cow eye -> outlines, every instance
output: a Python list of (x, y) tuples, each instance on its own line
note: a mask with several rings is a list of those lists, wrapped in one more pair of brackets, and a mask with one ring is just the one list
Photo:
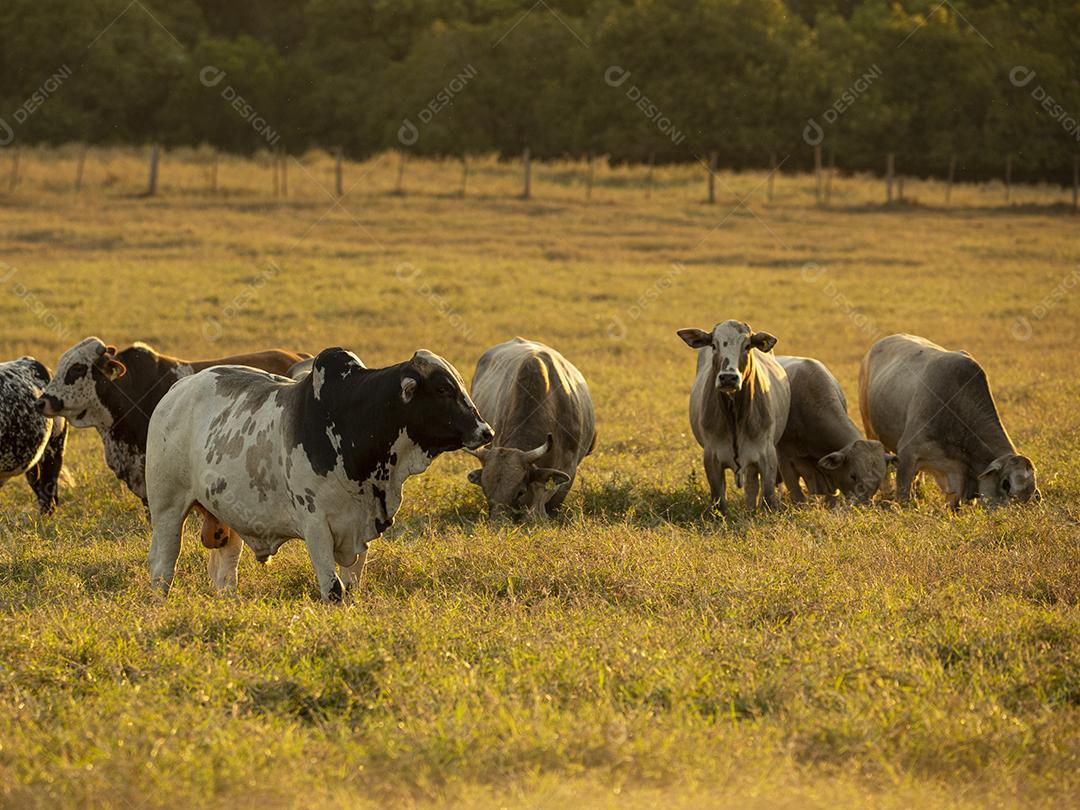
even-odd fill
[(1009, 478), (1005, 478), (1002, 482), (1002, 489), (1005, 493), (1009, 493), (1011, 490), (1011, 482)]

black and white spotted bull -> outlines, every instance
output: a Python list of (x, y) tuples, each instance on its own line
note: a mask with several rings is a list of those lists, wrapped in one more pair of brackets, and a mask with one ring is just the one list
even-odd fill
[(837, 379), (824, 364), (813, 358), (790, 356), (776, 356), (788, 376), (791, 395), (790, 409), (786, 426), (777, 447), (781, 475), (792, 500), (796, 502), (805, 501), (800, 479), (805, 483), (811, 495), (824, 496), (829, 503), (835, 502), (836, 493), (860, 503), (866, 503), (877, 493), (887, 474), (888, 463), (896, 458), (887, 454), (881, 442), (865, 438), (848, 415), (845, 395)]
[(965, 351), (950, 351), (922, 337), (898, 333), (877, 341), (864, 358), (860, 372), (860, 408), (867, 435), (880, 441), (898, 455), (896, 481), (897, 498), (903, 503), (909, 500), (914, 479), (922, 470), (932, 474), (952, 507), (977, 499), (991, 506), (1040, 499), (1034, 466), (1028, 457), (1018, 454), (1000, 419), (984, 369)]
[(776, 444), (785, 430), (790, 404), (790, 391), (785, 368), (769, 353), (778, 340), (767, 332), (753, 332), (747, 323), (729, 320), (715, 326), (711, 332), (699, 329), (681, 329), (678, 334), (690, 347), (698, 350), (696, 377), (690, 399), (690, 422), (695, 437), (704, 450), (704, 464), (712, 498), (722, 514), (727, 514), (725, 469), (733, 469), (738, 483), (743, 487), (747, 508), (758, 509), (760, 493), (767, 507), (778, 507), (776, 488), (778, 468)]
[(470, 391), (480, 413), (496, 430), (491, 446), (473, 452), (483, 466), (469, 473), (468, 480), (481, 486), (489, 503), (489, 514), (493, 517), (523, 512), (533, 516), (547, 516), (561, 505), (574, 481), (579, 463), (596, 447), (595, 414), (589, 389), (581, 373), (556, 350), (537, 342), (516, 338), (488, 349), (479, 360)]
[[(341, 566), (349, 586), (358, 584), (369, 542), (389, 528), (399, 507), (405, 478), (423, 472), (440, 453), (465, 448), (476, 449), (491, 440), (494, 432), (479, 415), (456, 370), (444, 359), (421, 349), (407, 362), (379, 369), (367, 369), (353, 353), (333, 347), (317, 355), (309, 373), (296, 380), (241, 367), (218, 366), (177, 382), (161, 401), (151, 417), (147, 447), (147, 489), (153, 532), (149, 559), (152, 581), (168, 592), (180, 548), (182, 523), (189, 510), (198, 503), (230, 526), (263, 562), (291, 537), (304, 539), (324, 600), (339, 600), (344, 592), (334, 564)], [(234, 589), (241, 544), (232, 537), (211, 574), (218, 589)]]
[(42, 415), (36, 406), (36, 401), (51, 378), (48, 368), (32, 357), (25, 357), (0, 364), (0, 486), (14, 476), (24, 475), (36, 497), (41, 514), (49, 514), (59, 502), (58, 486), (63, 467), (63, 459), (68, 429), (66, 420), (62, 417), (53, 418)]
[[(38, 404), (41, 413), (48, 416), (65, 416), (76, 428), (95, 428), (102, 438), (106, 464), (129, 489), (146, 504), (145, 463), (147, 433), (151, 415), (163, 396), (179, 380), (214, 365), (245, 365), (273, 373), (284, 373), (310, 355), (277, 349), (232, 356), (215, 360), (187, 361), (162, 354), (146, 344), (138, 343), (120, 351), (95, 337), (88, 337), (63, 354), (53, 378), (45, 387)], [(204, 514), (202, 541), (207, 548), (220, 548), (228, 542), (228, 527), (222, 525), (211, 515)]]

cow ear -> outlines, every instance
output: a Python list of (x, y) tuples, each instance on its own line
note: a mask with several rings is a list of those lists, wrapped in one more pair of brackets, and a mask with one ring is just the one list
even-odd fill
[(844, 458), (842, 451), (836, 451), (825, 456), (818, 460), (817, 465), (823, 469), (828, 470), (833, 470), (837, 469), (842, 465)]
[(1003, 465), (1002, 458), (997, 458), (978, 476), (980, 480), (988, 478), (1000, 473)]
[(482, 468), (478, 468), (470, 471), (467, 475), (467, 480), (471, 483), (477, 485), (481, 485)]
[(402, 377), (401, 382), (401, 394), (403, 402), (408, 403), (411, 401), (415, 393), (418, 383), (417, 378), (407, 375)]
[(765, 352), (771, 351), (777, 342), (777, 338), (771, 334), (766, 332), (755, 332), (750, 339), (750, 345), (760, 351)]
[(118, 360), (109, 357), (105, 370), (107, 375), (110, 380), (115, 380), (124, 376), (127, 371), (126, 365)]
[(543, 483), (546, 489), (550, 490), (555, 489), (570, 482), (570, 476), (562, 471), (550, 468), (533, 468), (530, 472), (529, 483)]
[(689, 328), (685, 328), (677, 331), (677, 335), (691, 348), (698, 349), (711, 345), (711, 334), (701, 329)]

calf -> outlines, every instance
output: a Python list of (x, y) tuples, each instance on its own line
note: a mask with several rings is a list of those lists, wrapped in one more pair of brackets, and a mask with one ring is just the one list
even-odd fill
[(240, 545), (236, 532), (263, 562), (290, 538), (303, 537), (325, 601), (341, 599), (344, 591), (334, 563), (344, 568), (347, 585), (358, 584), (369, 543), (389, 527), (400, 504), (404, 479), (424, 471), (438, 454), (466, 447), (474, 449), (490, 441), (494, 431), (481, 419), (456, 370), (439, 356), (420, 350), (407, 362), (381, 369), (367, 369), (353, 353), (334, 347), (318, 354), (309, 373), (299, 381), (242, 367), (219, 366), (179, 381), (164, 397), (151, 417), (147, 447), (147, 489), (153, 532), (149, 561), (153, 581), (167, 592), (174, 573), (185, 515), (198, 503), (235, 529), (211, 574), (218, 589), (235, 587)]
[(777, 446), (781, 476), (794, 502), (805, 501), (800, 481), (804, 481), (811, 495), (823, 495), (832, 503), (836, 492), (860, 502), (868, 502), (878, 490), (887, 473), (888, 458), (880, 441), (865, 439), (848, 415), (846, 399), (838, 381), (821, 362), (810, 358), (778, 355), (777, 360), (785, 368), (791, 391), (791, 403), (786, 427)]
[(468, 480), (481, 486), (489, 503), (489, 516), (494, 517), (522, 511), (534, 516), (547, 516), (560, 506), (572, 486), (579, 463), (595, 448), (595, 412), (588, 387), (581, 373), (558, 352), (548, 346), (518, 337), (488, 349), (478, 362), (470, 391), (480, 413), (496, 429), (491, 447), (472, 452), (483, 466), (469, 473)]
[(723, 515), (727, 513), (725, 469), (733, 469), (738, 483), (744, 487), (745, 501), (749, 509), (757, 509), (760, 491), (767, 506), (774, 508), (778, 505), (776, 486), (778, 467), (776, 444), (784, 431), (789, 413), (790, 392), (786, 371), (770, 353), (777, 339), (766, 332), (755, 332), (745, 323), (729, 320), (715, 326), (711, 332), (698, 329), (681, 329), (678, 334), (690, 347), (698, 350), (697, 370), (690, 403), (690, 420), (695, 437), (704, 450), (704, 464), (713, 500)]
[(32, 357), (24, 357), (17, 360), (0, 363), (0, 487), (11, 477), (24, 475), (36, 497), (41, 515), (49, 514), (59, 502), (58, 485), (61, 475), (68, 428), (65, 418), (44, 416), (34, 405), (50, 379), (49, 369)]
[[(64, 416), (76, 427), (91, 427), (97, 430), (103, 441), (106, 463), (129, 489), (146, 504), (145, 463), (147, 433), (151, 415), (166, 392), (179, 380), (207, 368), (218, 365), (245, 365), (271, 372), (284, 374), (294, 365), (310, 355), (279, 350), (271, 350), (205, 361), (187, 361), (161, 354), (148, 345), (139, 343), (119, 352), (96, 337), (88, 337), (63, 354), (53, 378), (44, 389), (38, 403), (41, 413), (47, 416)], [(228, 528), (209, 515), (205, 515), (201, 541), (209, 548), (220, 548), (228, 542)]]
[(898, 454), (896, 489), (899, 501), (908, 502), (915, 475), (925, 470), (934, 477), (952, 507), (977, 499), (994, 506), (1016, 501), (1040, 500), (1033, 463), (1018, 453), (1001, 422), (984, 370), (967, 352), (950, 351), (921, 337), (898, 333), (877, 341), (865, 356), (860, 371), (860, 407), (866, 433)]

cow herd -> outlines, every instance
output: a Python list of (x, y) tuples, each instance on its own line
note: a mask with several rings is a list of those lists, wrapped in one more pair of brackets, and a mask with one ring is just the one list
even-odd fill
[[(210, 551), (207, 569), (218, 590), (236, 589), (238, 560), (244, 543), (265, 563), (288, 539), (303, 538), (324, 600), (338, 600), (360, 580), (368, 545), (393, 523), (406, 478), (423, 472), (440, 453), (465, 449), (481, 463), (467, 478), (482, 488), (492, 518), (553, 516), (573, 485), (579, 465), (596, 445), (596, 417), (588, 385), (579, 370), (555, 349), (518, 337), (490, 348), (480, 358), (469, 390), (451, 363), (423, 349), (403, 363), (373, 370), (344, 348), (328, 348), (316, 356), (277, 349), (208, 361), (183, 361), (138, 343), (122, 351), (90, 336), (63, 354), (54, 374), (32, 357), (0, 364), (0, 482), (25, 473), (43, 514), (57, 507), (68, 426), (95, 428), (102, 437), (107, 465), (149, 509), (153, 535), (149, 557), (152, 582), (167, 593), (173, 577), (185, 517), (194, 509), (203, 516), (202, 542)], [(878, 494), (906, 502), (919, 472), (931, 474), (954, 508), (969, 500), (995, 505), (1040, 499), (1032, 461), (1017, 452), (1000, 419), (984, 371), (966, 352), (949, 351), (921, 337), (899, 334), (877, 341), (862, 360), (858, 398), (865, 437), (848, 416), (845, 394), (828, 368), (816, 359), (773, 354), (778, 338), (731, 319), (707, 330), (682, 328), (677, 335), (699, 355), (690, 400), (690, 426), (701, 447), (713, 504), (727, 514), (727, 470), (731, 470), (750, 510), (779, 507), (781, 487), (795, 503), (814, 497), (868, 502)], [(887, 472), (896, 465), (895, 486)]]

